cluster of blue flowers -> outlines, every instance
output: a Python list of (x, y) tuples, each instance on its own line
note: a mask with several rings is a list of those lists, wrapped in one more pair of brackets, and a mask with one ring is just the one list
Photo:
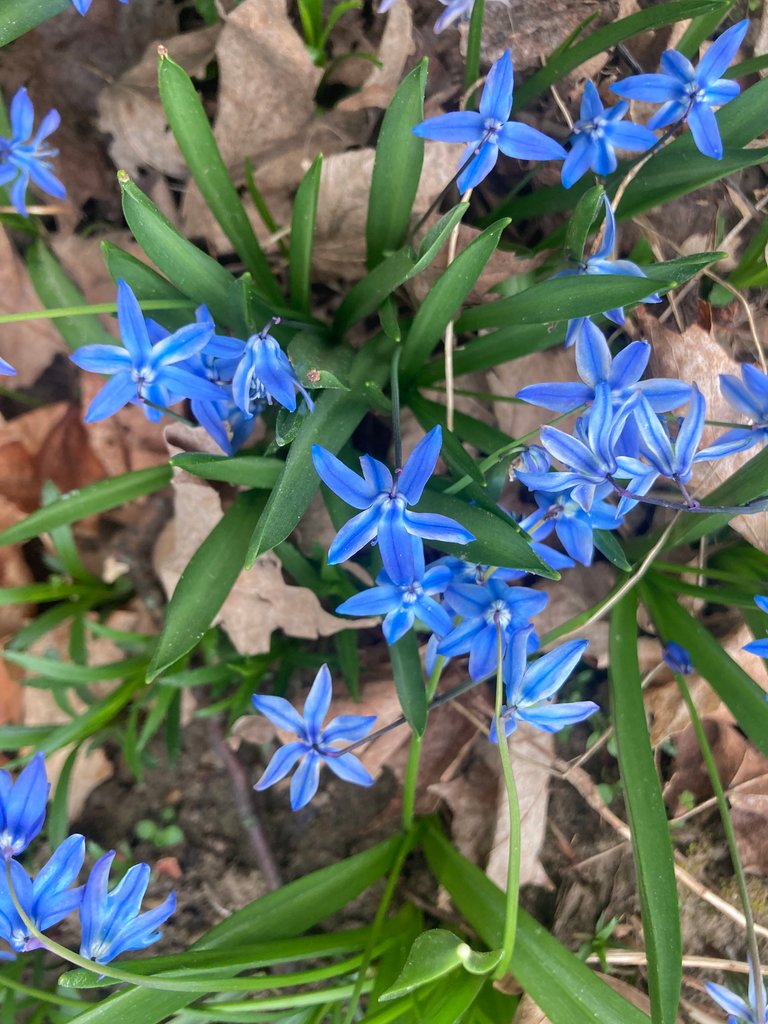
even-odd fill
[(297, 393), (301, 393), (311, 409), (312, 402), (279, 344), (269, 333), (271, 324), (245, 341), (215, 333), (215, 326), (205, 305), (198, 308), (195, 322), (171, 333), (150, 318), (144, 317), (133, 291), (122, 279), (118, 281), (117, 299), (118, 318), (122, 347), (106, 344), (86, 345), (70, 356), (81, 369), (110, 376), (110, 380), (89, 405), (85, 422), (96, 422), (114, 414), (128, 403), (141, 404), (148, 419), (158, 421), (166, 408), (188, 398), (197, 421), (209, 432), (223, 450), (231, 455), (248, 439), (255, 425), (255, 417), (263, 406), (276, 403), (294, 412)]
[(0, 954), (4, 959), (45, 946), (29, 929), (14, 903), (14, 896), (26, 916), (39, 932), (45, 932), (76, 911), (80, 916), (81, 932), (80, 954), (98, 964), (106, 964), (123, 953), (143, 949), (161, 938), (160, 928), (175, 910), (176, 900), (173, 893), (157, 907), (143, 913), (139, 912), (149, 881), (150, 867), (146, 864), (133, 865), (115, 887), (109, 892), (109, 873), (115, 852), (105, 853), (94, 865), (85, 885), (75, 886), (85, 858), (85, 838), (78, 834), (69, 836), (54, 852), (33, 880), (17, 859), (40, 832), (44, 824), (49, 790), (43, 755), (38, 753), (14, 781), (8, 771), (0, 771), (0, 853), (5, 863), (0, 876), (0, 936), (11, 949)]

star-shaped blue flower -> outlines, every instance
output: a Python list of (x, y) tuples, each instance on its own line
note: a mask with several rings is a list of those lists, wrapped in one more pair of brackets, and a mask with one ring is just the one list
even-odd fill
[(123, 953), (143, 949), (162, 938), (160, 927), (176, 909), (176, 893), (171, 893), (160, 905), (143, 913), (139, 912), (150, 878), (150, 866), (145, 863), (133, 865), (110, 893), (108, 889), (110, 868), (115, 855), (114, 851), (109, 851), (96, 862), (84, 887), (80, 912), (82, 931), (80, 954), (100, 964), (107, 964)]
[(741, 90), (736, 82), (721, 77), (733, 61), (749, 26), (749, 19), (744, 19), (722, 33), (711, 46), (695, 69), (688, 59), (676, 50), (666, 50), (661, 59), (663, 73), (631, 76), (611, 86), (613, 92), (628, 99), (663, 104), (648, 122), (649, 129), (661, 129), (682, 120), (687, 120), (696, 146), (704, 155), (717, 159), (723, 157), (723, 146), (713, 108), (724, 105), (737, 96)]
[(428, 119), (414, 128), (413, 132), (418, 136), (435, 141), (469, 143), (459, 163), (460, 169), (476, 154), (471, 163), (458, 178), (458, 187), (462, 193), (479, 184), (495, 166), (500, 151), (507, 156), (531, 160), (565, 159), (566, 152), (560, 144), (530, 126), (509, 120), (513, 97), (513, 67), (511, 54), (508, 49), (493, 65), (487, 77), (478, 111), (451, 112)]
[(657, 138), (647, 127), (622, 121), (630, 106), (625, 100), (606, 110), (603, 105), (597, 89), (591, 81), (587, 81), (582, 99), (579, 120), (575, 122), (570, 140), (571, 148), (565, 160), (562, 170), (562, 184), (568, 189), (590, 169), (599, 176), (608, 176), (617, 168), (616, 148), (631, 151), (646, 151), (656, 144)]
[(15, 782), (7, 770), (0, 771), (0, 853), (6, 861), (21, 854), (41, 830), (45, 819), (48, 796), (50, 789), (46, 774), (44, 756), (39, 752), (21, 772)]
[[(503, 676), (506, 694), (506, 703), (502, 714), (506, 737), (517, 728), (518, 722), (523, 721), (544, 732), (553, 733), (584, 720), (599, 709), (593, 701), (581, 701), (553, 705), (552, 700), (575, 668), (588, 644), (585, 639), (566, 642), (529, 665), (528, 657), (532, 627), (514, 636), (504, 657)], [(494, 719), (491, 729), (490, 738), (492, 742), (498, 742)]]
[(366, 545), (377, 540), (385, 569), (392, 582), (399, 585), (411, 583), (418, 576), (412, 537), (431, 539), (448, 543), (465, 544), (475, 539), (471, 533), (458, 523), (444, 515), (412, 512), (408, 507), (418, 503), (438, 460), (442, 443), (441, 427), (437, 425), (417, 445), (401, 470), (393, 476), (383, 463), (366, 455), (361, 457), (362, 479), (330, 452), (318, 445), (312, 447), (312, 457), (316, 471), (324, 483), (348, 504), (363, 511), (347, 522), (338, 533), (329, 550), (328, 561), (333, 564), (345, 561)]
[(370, 732), (376, 720), (375, 716), (342, 715), (335, 718), (323, 729), (323, 724), (332, 700), (332, 683), (327, 665), (323, 665), (317, 674), (305, 702), (303, 719), (287, 700), (276, 696), (253, 695), (252, 700), (254, 707), (263, 714), (278, 728), (294, 734), (298, 739), (284, 745), (272, 758), (264, 774), (254, 788), (259, 791), (266, 789), (285, 777), (299, 761), (299, 767), (291, 781), (290, 792), (292, 810), (302, 809), (313, 797), (318, 789), (320, 769), (324, 762), (340, 779), (362, 786), (372, 786), (374, 781), (359, 759), (350, 753), (338, 754), (332, 744), (342, 741), (349, 743), (360, 740)]
[[(59, 846), (33, 881), (22, 866), (15, 859), (10, 866), (13, 889), (23, 909), (39, 931), (45, 931), (61, 921), (80, 906), (83, 887), (72, 888), (82, 867), (85, 853), (85, 841), (83, 835), (71, 835)], [(5, 871), (0, 873), (0, 936), (17, 952), (27, 952), (42, 947), (40, 941), (30, 935), (12, 900)]]
[(213, 337), (213, 324), (209, 322), (190, 324), (152, 344), (149, 328), (134, 294), (124, 280), (118, 280), (117, 309), (121, 340), (124, 348), (105, 344), (87, 345), (76, 350), (70, 357), (76, 365), (88, 371), (112, 375), (110, 380), (92, 401), (85, 418), (85, 422), (96, 422), (114, 414), (129, 402), (141, 404), (148, 419), (158, 421), (162, 416), (162, 411), (144, 404), (146, 400), (163, 407), (174, 404), (184, 397), (215, 401), (221, 399), (221, 391), (216, 385), (178, 365), (203, 350)]
[(25, 200), (26, 192), (30, 180), (45, 193), (60, 199), (66, 198), (66, 188), (52, 173), (50, 161), (59, 151), (47, 145), (45, 141), (60, 125), (60, 116), (54, 108), (47, 113), (34, 134), (34, 109), (26, 89), (22, 86), (15, 95), (10, 107), (11, 138), (0, 137), (0, 186), (10, 185), (10, 201), (22, 216), (28, 216)]
[(554, 531), (568, 554), (586, 567), (592, 563), (594, 551), (594, 530), (615, 530), (620, 526), (622, 519), (616, 508), (603, 500), (614, 491), (610, 483), (597, 488), (590, 512), (585, 512), (571, 496), (570, 490), (560, 493), (533, 492), (539, 509), (520, 521), (520, 526), (527, 531), (536, 528), (536, 536), (545, 537)]
[(300, 392), (306, 400), (309, 410), (313, 409), (313, 401), (300, 383), (292, 365), (276, 339), (269, 333), (270, 323), (260, 332), (249, 338), (232, 380), (232, 393), (235, 402), (246, 417), (252, 417), (265, 403), (271, 405), (275, 401), (292, 413), (296, 408), (296, 393)]
[(763, 446), (768, 440), (768, 376), (754, 366), (745, 363), (741, 368), (742, 380), (730, 374), (720, 375), (720, 389), (727, 402), (735, 409), (752, 421), (750, 426), (731, 429), (722, 435), (709, 447), (709, 451), (721, 451), (725, 454), (747, 450), (758, 445)]

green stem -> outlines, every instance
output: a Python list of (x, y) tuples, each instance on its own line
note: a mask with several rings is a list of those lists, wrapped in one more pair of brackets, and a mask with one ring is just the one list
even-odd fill
[[(403, 788), (403, 808), (402, 813), (403, 827), (406, 832), (410, 831), (413, 827), (415, 812), (415, 802), (421, 751), (423, 743), (423, 735), (419, 736), (414, 733), (411, 738), (407, 765)], [(427, 684), (427, 702), (429, 707), (434, 697), (446, 660), (444, 656), (438, 656)]]
[(86, 1006), (84, 1001), (65, 996), (52, 993), (37, 989), (5, 976), (0, 972), (0, 986), (7, 988), (15, 992), (32, 997), (39, 1001), (83, 1010)]
[(402, 349), (402, 345), (397, 345), (394, 351), (391, 364), (391, 388), (392, 420), (395, 472), (397, 473), (402, 467), (402, 446), (400, 416), (399, 366)]
[(762, 1022), (765, 1018), (765, 1002), (759, 948), (755, 931), (753, 914), (748, 892), (746, 878), (740, 856), (728, 804), (713, 754), (687, 683), (682, 675), (675, 673), (675, 677), (685, 703), (710, 779), (722, 822), (734, 870), (746, 924), (748, 950), (751, 962), (750, 967), (754, 979), (756, 1020)]
[(502, 957), (494, 973), (495, 978), (500, 979), (507, 973), (513, 955), (516, 935), (518, 912), (521, 849), (521, 829), (519, 805), (502, 713), (504, 693), (503, 672), (503, 636), (501, 627), (497, 623), (497, 659), (495, 713), (494, 718), (503, 778), (507, 795), (510, 827), (508, 864), (502, 949)]
[[(11, 314), (0, 315), (0, 324), (24, 322), (32, 320), (51, 319), (98, 314), (115, 314), (117, 310), (117, 303), (103, 303), (97, 304), (55, 308)], [(148, 300), (141, 302), (142, 309), (146, 311), (168, 310), (190, 308), (195, 304), (190, 300)]]

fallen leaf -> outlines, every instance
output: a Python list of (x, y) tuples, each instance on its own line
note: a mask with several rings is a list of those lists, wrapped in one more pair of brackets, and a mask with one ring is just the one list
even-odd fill
[(347, 97), (337, 104), (336, 110), (353, 112), (372, 107), (386, 109), (402, 78), (408, 57), (414, 51), (413, 28), (413, 20), (409, 4), (397, 3), (389, 12), (377, 54), (381, 66), (374, 67), (359, 92)]

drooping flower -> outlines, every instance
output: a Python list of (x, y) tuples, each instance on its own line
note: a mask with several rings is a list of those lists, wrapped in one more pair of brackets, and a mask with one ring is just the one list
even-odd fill
[(681, 675), (687, 675), (692, 673), (693, 669), (688, 651), (675, 641), (671, 641), (664, 646), (662, 654), (665, 664), (675, 672)]
[[(598, 705), (590, 700), (556, 704), (551, 701), (575, 668), (588, 644), (587, 640), (573, 640), (563, 644), (529, 664), (528, 660), (530, 628), (515, 634), (508, 647), (503, 664), (503, 677), (506, 694), (506, 703), (502, 713), (506, 737), (515, 730), (519, 721), (523, 721), (544, 732), (553, 733), (584, 720), (598, 710)], [(498, 742), (494, 720), (490, 737), (492, 742)]]
[(362, 479), (331, 453), (319, 445), (313, 445), (312, 456), (316, 471), (325, 484), (348, 504), (362, 511), (343, 526), (330, 547), (328, 561), (333, 564), (345, 561), (366, 545), (376, 539), (388, 577), (397, 585), (408, 584), (415, 578), (416, 570), (412, 537), (431, 539), (448, 543), (467, 544), (475, 537), (460, 524), (443, 515), (411, 512), (408, 507), (418, 503), (437, 462), (442, 444), (442, 432), (438, 424), (417, 445), (401, 470), (396, 472), (394, 477), (383, 463), (366, 455), (361, 457)]
[(0, 771), (0, 852), (6, 861), (21, 854), (41, 830), (45, 819), (47, 801), (50, 788), (46, 774), (44, 756), (39, 752), (21, 772), (15, 782), (7, 770)]
[(713, 108), (722, 106), (737, 96), (741, 90), (736, 82), (721, 77), (732, 62), (748, 29), (749, 21), (744, 19), (722, 33), (710, 47), (695, 68), (688, 59), (676, 50), (666, 50), (661, 59), (663, 73), (634, 75), (611, 86), (613, 92), (628, 99), (663, 104), (648, 122), (649, 129), (661, 129), (685, 119), (690, 127), (695, 145), (704, 155), (717, 159), (723, 157), (723, 146)]
[[(745, 645), (743, 649), (764, 658), (768, 658), (768, 637), (761, 639), (756, 639)], [(768, 597), (759, 595), (753, 599), (761, 611), (768, 613)]]
[(268, 333), (272, 324), (268, 324), (263, 330), (249, 338), (232, 381), (233, 399), (246, 417), (253, 416), (265, 402), (270, 405), (276, 402), (292, 413), (296, 408), (296, 393), (300, 392), (306, 400), (309, 410), (313, 409), (312, 399), (300, 383), (292, 365), (276, 339)]
[[(452, 588), (450, 600), (451, 609), (465, 619), (441, 640), (437, 648), (438, 653), (449, 657), (469, 652), (469, 674), (474, 681), (493, 673), (498, 663), (498, 631), (501, 630), (504, 649), (515, 634), (529, 627), (531, 618), (546, 607), (548, 597), (546, 593), (529, 588), (509, 585), (492, 575), (483, 585), (471, 584), (457, 584)], [(535, 635), (531, 630), (529, 642), (534, 650), (537, 643)]]
[(10, 185), (10, 198), (13, 205), (23, 217), (28, 216), (25, 200), (26, 192), (30, 180), (44, 192), (62, 200), (66, 195), (66, 188), (53, 174), (50, 161), (59, 152), (46, 144), (45, 140), (57, 129), (60, 123), (60, 116), (54, 108), (45, 115), (34, 135), (34, 108), (26, 90), (23, 86), (17, 91), (10, 105), (10, 117), (11, 133), (10, 138), (0, 137), (0, 186)]
[[(78, 12), (82, 15), (86, 14), (92, 4), (92, 0), (72, 0), (73, 5)], [(129, 0), (120, 0), (120, 3), (127, 4)]]
[(110, 380), (91, 402), (85, 418), (86, 423), (95, 422), (112, 415), (128, 403), (142, 404), (148, 420), (159, 421), (163, 410), (144, 404), (148, 401), (164, 408), (179, 401), (181, 397), (219, 400), (222, 392), (216, 385), (178, 365), (201, 351), (213, 337), (213, 325), (208, 322), (190, 324), (152, 344), (149, 329), (134, 293), (125, 281), (118, 280), (117, 309), (121, 340), (124, 347), (102, 344), (83, 346), (72, 353), (71, 358), (80, 368), (93, 372), (112, 375)]
[(474, 0), (438, 0), (446, 8), (434, 24), (434, 31), (437, 35), (453, 24), (460, 21), (468, 22), (471, 17), (474, 4)]
[(612, 173), (617, 167), (615, 148), (632, 151), (646, 151), (656, 144), (657, 138), (648, 128), (622, 120), (629, 109), (629, 104), (623, 101), (606, 111), (602, 103), (597, 89), (591, 81), (587, 81), (582, 99), (579, 120), (575, 122), (570, 140), (571, 148), (565, 160), (562, 170), (562, 184), (568, 189), (590, 169), (602, 177)]
[[(750, 977), (748, 997), (748, 1002), (736, 995), (724, 986), (712, 983), (706, 983), (705, 988), (710, 997), (729, 1015), (727, 1024), (757, 1024), (757, 995), (755, 981), (755, 971), (750, 968)], [(761, 978), (761, 983), (763, 990), (763, 1004), (766, 1008), (763, 1024), (768, 1024), (768, 996), (764, 983)]]
[[(80, 906), (83, 886), (72, 888), (84, 861), (85, 843), (84, 836), (75, 834), (68, 837), (58, 848), (33, 881), (17, 861), (11, 861), (10, 867), (13, 890), (22, 908), (38, 930), (44, 932), (61, 921)], [(0, 873), (0, 936), (17, 952), (26, 952), (40, 948), (43, 944), (32, 936), (14, 905), (5, 871)]]
[(500, 151), (510, 157), (533, 160), (565, 159), (566, 153), (561, 145), (536, 129), (522, 123), (510, 121), (513, 95), (513, 67), (511, 54), (508, 49), (493, 65), (487, 77), (478, 111), (451, 112), (427, 119), (412, 129), (417, 136), (436, 141), (469, 143), (458, 165), (463, 168), (474, 155), (474, 159), (458, 178), (458, 188), (462, 193), (479, 184), (495, 166)]
[(160, 927), (176, 909), (176, 896), (173, 892), (159, 905), (143, 913), (139, 913), (150, 878), (150, 867), (147, 863), (134, 864), (112, 890), (108, 889), (110, 868), (115, 855), (114, 851), (109, 851), (96, 862), (84, 887), (80, 912), (82, 931), (80, 954), (100, 964), (108, 963), (123, 953), (143, 949), (162, 938)]
[(611, 531), (618, 528), (622, 520), (615, 507), (603, 500), (614, 491), (610, 483), (597, 488), (589, 513), (585, 511), (571, 496), (570, 490), (560, 493), (533, 492), (539, 509), (520, 521), (520, 526), (527, 531), (536, 528), (536, 536), (545, 537), (554, 531), (568, 554), (586, 567), (592, 563), (594, 551), (594, 533), (596, 529)]
[(299, 767), (291, 781), (290, 792), (292, 810), (302, 809), (317, 792), (321, 765), (325, 764), (341, 779), (361, 786), (372, 786), (374, 780), (359, 760), (351, 753), (337, 754), (333, 744), (342, 741), (349, 743), (362, 739), (373, 727), (376, 720), (375, 716), (342, 715), (332, 719), (324, 729), (323, 724), (332, 700), (332, 683), (327, 665), (323, 665), (317, 674), (305, 702), (303, 718), (284, 697), (257, 695), (251, 697), (254, 707), (280, 729), (290, 732), (297, 736), (297, 740), (288, 743), (275, 753), (262, 777), (254, 788), (258, 791), (264, 790), (284, 778), (299, 761)]

